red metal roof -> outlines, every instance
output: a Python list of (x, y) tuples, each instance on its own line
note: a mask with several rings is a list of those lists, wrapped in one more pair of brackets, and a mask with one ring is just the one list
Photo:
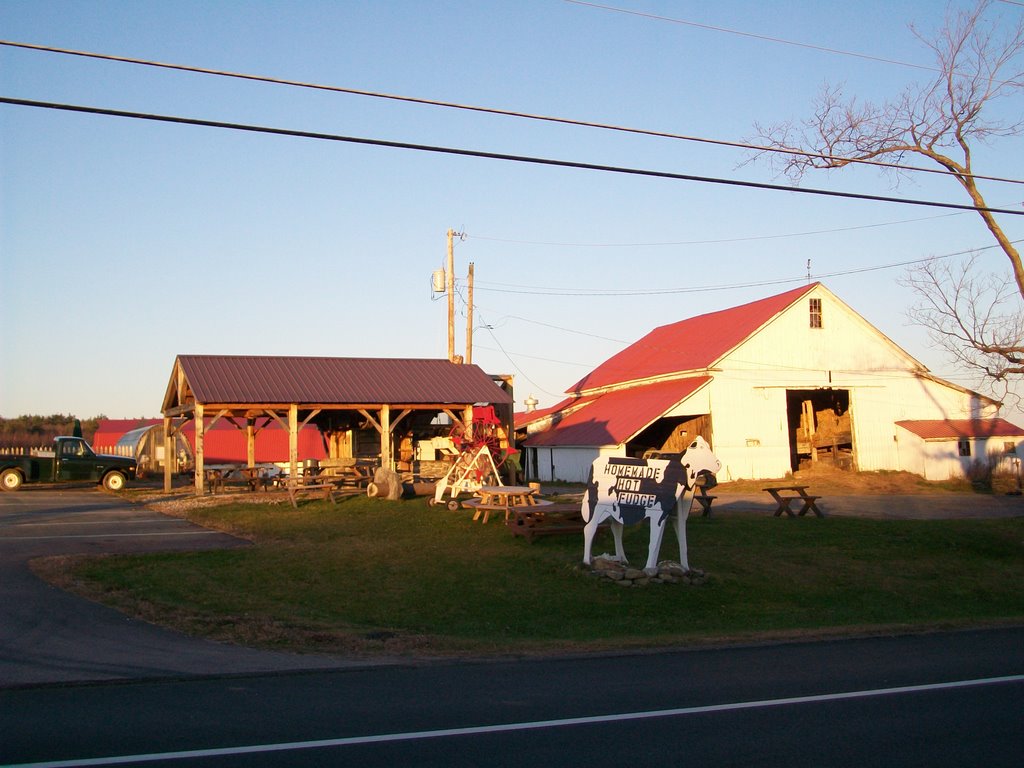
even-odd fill
[(565, 398), (554, 405), (546, 408), (530, 411), (516, 412), (514, 416), (515, 429), (522, 429), (528, 425), (545, 418), (551, 414), (560, 410), (573, 402), (577, 398)]
[(428, 359), (343, 358), (267, 356), (181, 355), (178, 359), (197, 401), (203, 403), (278, 404), (292, 403), (351, 404), (430, 404), (512, 403), (511, 396), (494, 383), (478, 366), (453, 364), (447, 360)]
[(910, 420), (896, 421), (897, 425), (906, 429), (924, 440), (942, 440), (1005, 437), (1024, 437), (1024, 429), (1002, 418), (984, 419), (936, 420)]
[[(222, 418), (204, 429), (204, 459), (206, 463), (244, 463), (247, 459), (246, 432), (228, 419)], [(285, 462), (289, 460), (289, 432), (274, 420), (260, 419), (260, 429), (255, 440), (255, 462)], [(145, 426), (158, 426), (163, 424), (163, 419), (101, 420), (92, 443), (95, 450), (112, 449), (126, 432)], [(321, 434), (314, 426), (308, 426), (298, 433), (298, 454), (300, 459), (323, 459), (327, 455)], [(195, 421), (189, 421), (182, 426), (182, 433), (195, 451)]]
[(607, 360), (566, 391), (576, 393), (621, 383), (641, 380), (673, 373), (706, 369), (819, 284), (814, 283), (780, 294), (736, 307), (702, 315), (657, 328), (627, 348)]
[(626, 442), (647, 427), (675, 405), (694, 393), (712, 379), (704, 376), (632, 387), (603, 394), (592, 399), (590, 403), (570, 413), (548, 430), (531, 435), (523, 444), (529, 447), (618, 445)]

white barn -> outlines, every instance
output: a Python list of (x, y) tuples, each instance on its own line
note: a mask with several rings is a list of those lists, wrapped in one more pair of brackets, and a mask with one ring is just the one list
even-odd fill
[(551, 409), (517, 415), (524, 470), (531, 480), (585, 481), (592, 460), (599, 456), (639, 456), (652, 451), (679, 451), (698, 434), (707, 439), (722, 463), (720, 480), (781, 478), (804, 462), (825, 459), (861, 470), (906, 470), (922, 474), (922, 451), (908, 447), (921, 439), (897, 423), (959, 420), (982, 425), (997, 415), (999, 402), (938, 378), (818, 282), (751, 303), (662, 326), (604, 362), (567, 391), (568, 397)]

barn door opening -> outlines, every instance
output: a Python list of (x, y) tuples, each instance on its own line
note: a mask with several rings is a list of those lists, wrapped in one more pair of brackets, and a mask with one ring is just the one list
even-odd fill
[(842, 469), (850, 470), (855, 469), (854, 452), (849, 390), (827, 388), (810, 390), (787, 390), (787, 409), (792, 471), (812, 467), (820, 463), (826, 463)]
[(707, 414), (700, 415), (662, 418), (656, 421), (626, 444), (626, 454), (631, 457), (641, 458), (650, 453), (680, 453), (698, 436), (702, 436), (711, 446), (711, 416)]

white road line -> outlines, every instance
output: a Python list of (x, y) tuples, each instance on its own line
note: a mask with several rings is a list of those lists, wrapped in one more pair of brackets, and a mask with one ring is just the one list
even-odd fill
[(180, 518), (169, 518), (165, 520), (157, 518), (122, 519), (81, 520), (72, 518), (49, 522), (22, 522), (13, 524), (9, 526), (0, 526), (0, 531), (7, 527), (12, 529), (36, 527), (66, 527), (100, 525), (118, 525), (163, 524), (167, 523), (182, 524), (188, 524), (188, 521)]
[(10, 541), (59, 540), (63, 539), (98, 538), (106, 539), (114, 538), (192, 536), (213, 535), (228, 535), (217, 531), (207, 530), (195, 531), (167, 532), (109, 534), (98, 533), (90, 534), (75, 534), (40, 536), (0, 536), (0, 542)]
[(650, 711), (528, 722), (339, 738), (319, 740), (156, 753), (3, 765), (0, 768), (75, 768), (87, 766), (105, 766), (138, 763), (266, 753), (396, 742), (460, 736), (468, 736), (651, 719), (846, 700), (1024, 682), (1024, 674), (990, 678), (785, 698)]

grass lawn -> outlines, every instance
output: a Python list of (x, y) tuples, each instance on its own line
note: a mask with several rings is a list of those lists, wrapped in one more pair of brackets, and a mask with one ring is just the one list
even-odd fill
[[(689, 519), (690, 564), (709, 573), (703, 586), (655, 584), (627, 589), (581, 570), (582, 535), (548, 537), (531, 544), (512, 537), (500, 520), (486, 525), (471, 522), (471, 512), (428, 508), (424, 499), (393, 502), (354, 496), (337, 504), (312, 500), (298, 506), (250, 503), (193, 509), (184, 514), (200, 524), (237, 533), (253, 541), (253, 547), (227, 551), (75, 559), (43, 564), (43, 573), (64, 586), (147, 619), (206, 636), (263, 647), (356, 654), (524, 653), (557, 650), (585, 650), (926, 627), (947, 627), (1024, 620), (1024, 519), (941, 521), (886, 521), (843, 518), (783, 518), (731, 515)], [(647, 526), (627, 529), (626, 550), (635, 564), (646, 560)], [(667, 529), (661, 557), (673, 559), (674, 533)], [(594, 553), (613, 550), (610, 533), (600, 533)]]

